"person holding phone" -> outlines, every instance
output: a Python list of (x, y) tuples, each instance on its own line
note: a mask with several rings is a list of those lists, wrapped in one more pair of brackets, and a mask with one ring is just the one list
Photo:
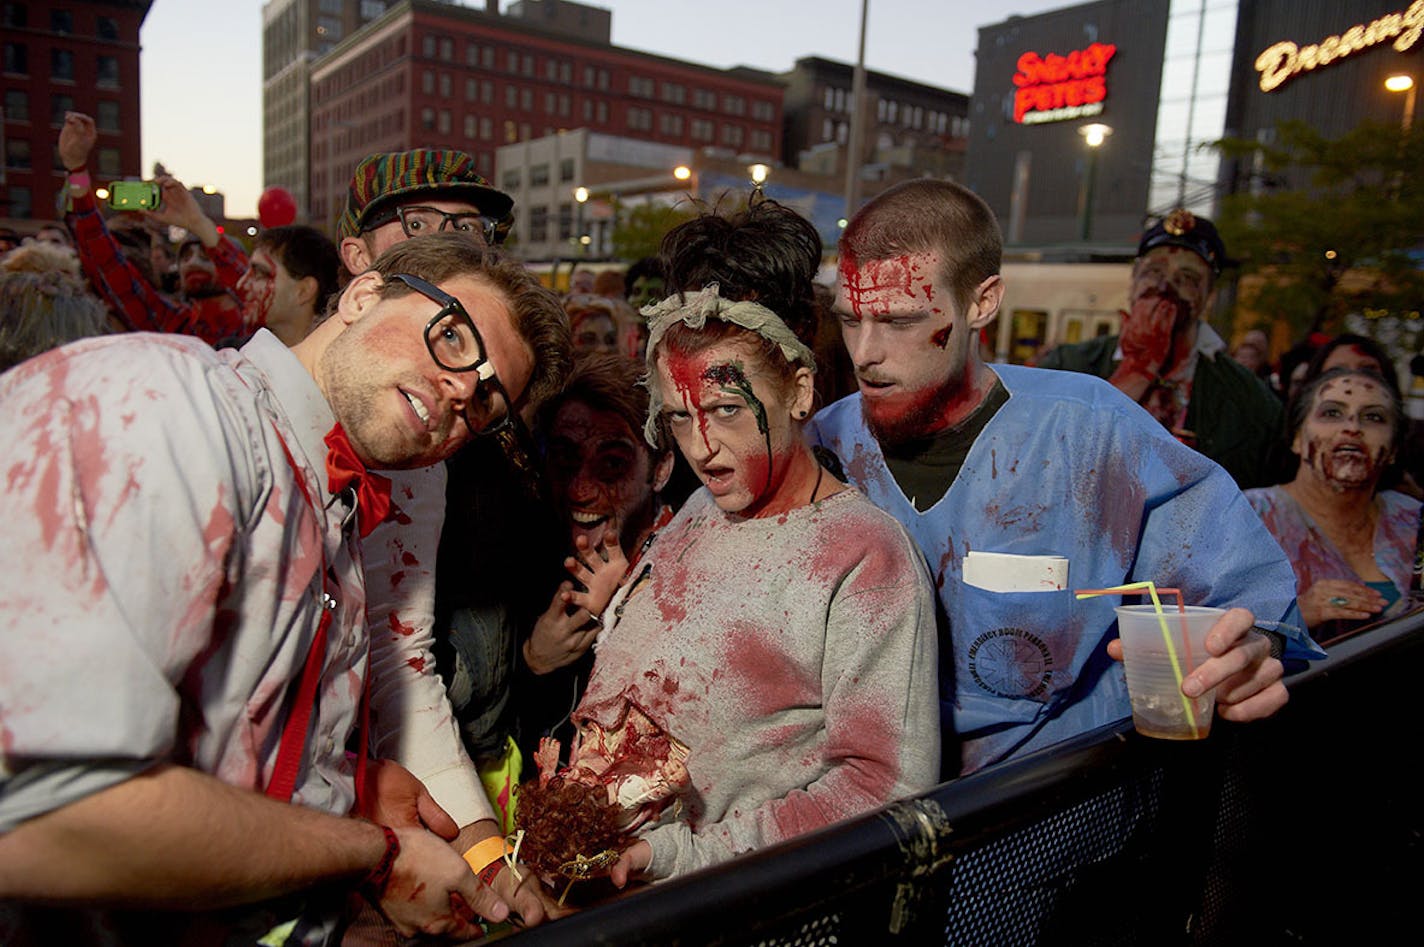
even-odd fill
[(153, 203), (152, 208), (138, 211), (165, 225), (181, 227), (190, 233), (179, 259), (181, 298), (173, 301), (158, 290), (155, 278), (121, 251), (98, 209), (87, 164), (98, 135), (93, 118), (81, 113), (67, 111), (58, 142), (59, 156), (67, 171), (68, 207), (65, 218), (87, 279), (122, 324), (130, 330), (192, 334), (213, 345), (225, 338), (248, 335), (259, 326), (246, 324), (237, 286), (249, 267), (246, 256), (234, 243), (225, 239), (182, 184), (170, 175), (145, 183), (153, 189), (135, 204)]

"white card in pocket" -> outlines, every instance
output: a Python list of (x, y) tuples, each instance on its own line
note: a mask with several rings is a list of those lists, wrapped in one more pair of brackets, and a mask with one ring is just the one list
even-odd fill
[(988, 591), (1005, 593), (1062, 591), (1068, 588), (1068, 559), (1062, 556), (1046, 555), (1030, 556), (990, 552), (970, 551), (963, 560), (963, 581), (968, 585)]

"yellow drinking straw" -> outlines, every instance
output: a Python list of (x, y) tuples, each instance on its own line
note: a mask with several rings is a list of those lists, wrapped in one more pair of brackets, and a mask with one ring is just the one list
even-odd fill
[[(1140, 594), (1144, 591), (1150, 596), (1158, 619), (1177, 686), (1177, 691), (1183, 705), (1194, 739), (1200, 738), (1199, 727), (1191, 700), (1182, 693), (1183, 673), (1155, 584), (1149, 580), (1109, 588), (1075, 590), (1075, 597), (1079, 600), (1105, 595)], [(1179, 614), (1186, 614), (1180, 590), (1163, 588), (1162, 592), (1175, 593), (1178, 602)]]

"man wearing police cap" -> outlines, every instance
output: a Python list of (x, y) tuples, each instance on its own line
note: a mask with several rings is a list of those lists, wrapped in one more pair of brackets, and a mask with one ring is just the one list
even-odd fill
[(1040, 360), (1040, 366), (1095, 374), (1108, 380), (1150, 412), (1179, 439), (1222, 465), (1243, 489), (1269, 483), (1265, 453), (1281, 422), (1280, 401), (1250, 371), (1226, 355), (1226, 344), (1204, 320), (1214, 297), (1215, 281), (1226, 261), (1226, 250), (1212, 222), (1179, 207), (1144, 233), (1132, 271), (1129, 311), (1123, 315), (1122, 334), (1059, 347)]

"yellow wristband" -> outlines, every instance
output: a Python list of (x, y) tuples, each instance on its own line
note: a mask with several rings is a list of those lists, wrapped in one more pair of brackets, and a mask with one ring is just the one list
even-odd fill
[(492, 836), (477, 843), (465, 852), (462, 857), (475, 873), (479, 873), (514, 850), (502, 836)]

